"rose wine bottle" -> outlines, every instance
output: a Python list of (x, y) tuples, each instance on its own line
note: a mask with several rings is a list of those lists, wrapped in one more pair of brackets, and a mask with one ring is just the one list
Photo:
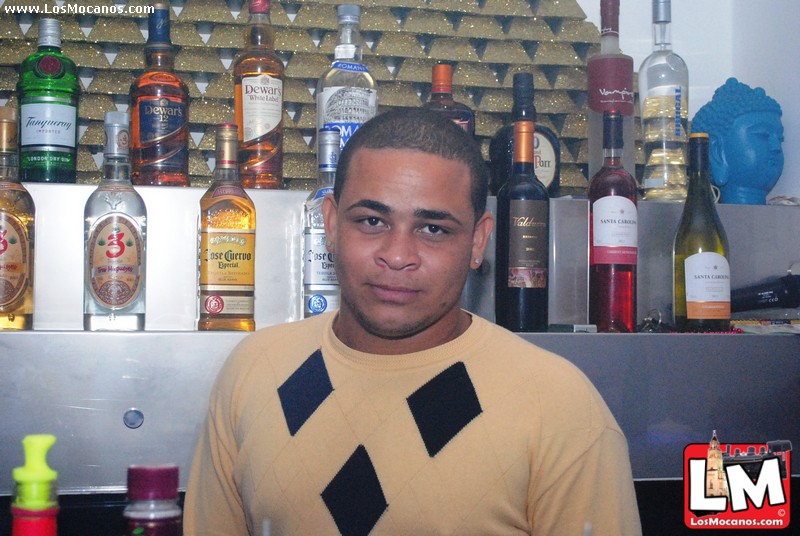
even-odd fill
[(635, 141), (634, 108), (633, 58), (621, 53), (619, 45), (619, 0), (601, 0), (601, 25), (600, 52), (587, 60), (588, 96), (588, 176), (593, 177), (605, 163), (603, 139), (604, 126), (603, 113), (615, 109), (622, 117), (625, 151), (622, 161), (622, 167), (635, 176)]
[(689, 187), (680, 223), (675, 237), (673, 249), (674, 275), (674, 312), (676, 327), (683, 332), (726, 331), (730, 328), (731, 296), (728, 240), (716, 210), (709, 178), (709, 139), (707, 133), (693, 133), (689, 139)]
[(454, 100), (452, 84), (452, 65), (444, 63), (439, 63), (432, 66), (432, 86), (429, 101), (423, 104), (423, 107), (434, 111), (446, 117), (462, 128), (472, 137), (475, 133), (475, 113), (470, 107), (463, 103)]
[(623, 147), (623, 118), (617, 111), (604, 113), (604, 165), (592, 178), (588, 186), (589, 211), (589, 322), (596, 325), (598, 332), (612, 332), (633, 333), (636, 328), (636, 277), (638, 246), (637, 187), (636, 181), (622, 165)]
[(514, 121), (514, 143), (513, 174), (502, 187), (497, 197), (497, 212), (498, 218), (495, 281), (495, 316), (497, 324), (515, 332), (546, 331), (548, 323), (549, 206), (549, 200), (546, 188), (536, 177), (534, 170), (534, 122), (528, 117)]

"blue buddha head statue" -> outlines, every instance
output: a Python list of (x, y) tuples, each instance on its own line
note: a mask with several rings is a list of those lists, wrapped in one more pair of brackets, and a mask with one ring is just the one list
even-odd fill
[(712, 100), (699, 109), (693, 119), (691, 128), (692, 132), (705, 132), (709, 134), (709, 154), (712, 183), (720, 189), (720, 201), (724, 203), (757, 204), (766, 204), (766, 196), (779, 179), (783, 170), (784, 158), (782, 147), (784, 131), (781, 120), (782, 112), (780, 105), (760, 88), (753, 88), (730, 77), (726, 83), (715, 91)]

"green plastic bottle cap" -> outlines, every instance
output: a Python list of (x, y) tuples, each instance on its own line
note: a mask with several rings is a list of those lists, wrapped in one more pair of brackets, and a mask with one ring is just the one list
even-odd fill
[(48, 450), (56, 441), (56, 436), (48, 434), (35, 434), (25, 436), (22, 441), (25, 455), (25, 466), (13, 468), (13, 476), (16, 486), (14, 505), (27, 510), (43, 510), (51, 508), (57, 505), (56, 481), (58, 473), (49, 467), (46, 459)]

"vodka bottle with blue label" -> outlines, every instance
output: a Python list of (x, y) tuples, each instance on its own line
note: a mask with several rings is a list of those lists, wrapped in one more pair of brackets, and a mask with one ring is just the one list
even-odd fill
[(318, 80), (316, 96), (317, 118), (317, 130), (326, 127), (333, 127), (340, 131), (340, 147), (343, 147), (354, 131), (377, 113), (378, 99), (376, 85), (366, 66), (361, 63), (362, 53), (360, 31), (360, 7), (356, 5), (346, 4), (338, 6), (339, 28), (338, 44), (335, 48), (335, 58), (331, 68)]
[(334, 254), (328, 251), (322, 211), (323, 198), (328, 194), (333, 192), (334, 181), (340, 149), (340, 131), (333, 127), (326, 127), (319, 130), (317, 139), (318, 151), (318, 188), (310, 194), (304, 205), (304, 249), (302, 275), (303, 279), (303, 291), (304, 317), (309, 317), (327, 311), (339, 309), (339, 288), (334, 261)]

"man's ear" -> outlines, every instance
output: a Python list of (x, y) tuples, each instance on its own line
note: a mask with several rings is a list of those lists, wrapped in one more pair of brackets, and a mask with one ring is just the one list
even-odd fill
[(486, 211), (480, 219), (476, 222), (473, 233), (472, 254), (470, 259), (485, 259), (485, 250), (494, 227), (494, 219), (490, 211)]
[(323, 199), (322, 206), (322, 211), (327, 242), (326, 246), (329, 252), (333, 253), (335, 248), (335, 244), (337, 217), (337, 209), (338, 205), (334, 198), (332, 193), (328, 193)]
[(727, 159), (725, 154), (723, 142), (717, 135), (709, 135), (709, 160), (711, 171), (711, 182), (718, 187), (722, 187), (726, 185), (729, 180)]

